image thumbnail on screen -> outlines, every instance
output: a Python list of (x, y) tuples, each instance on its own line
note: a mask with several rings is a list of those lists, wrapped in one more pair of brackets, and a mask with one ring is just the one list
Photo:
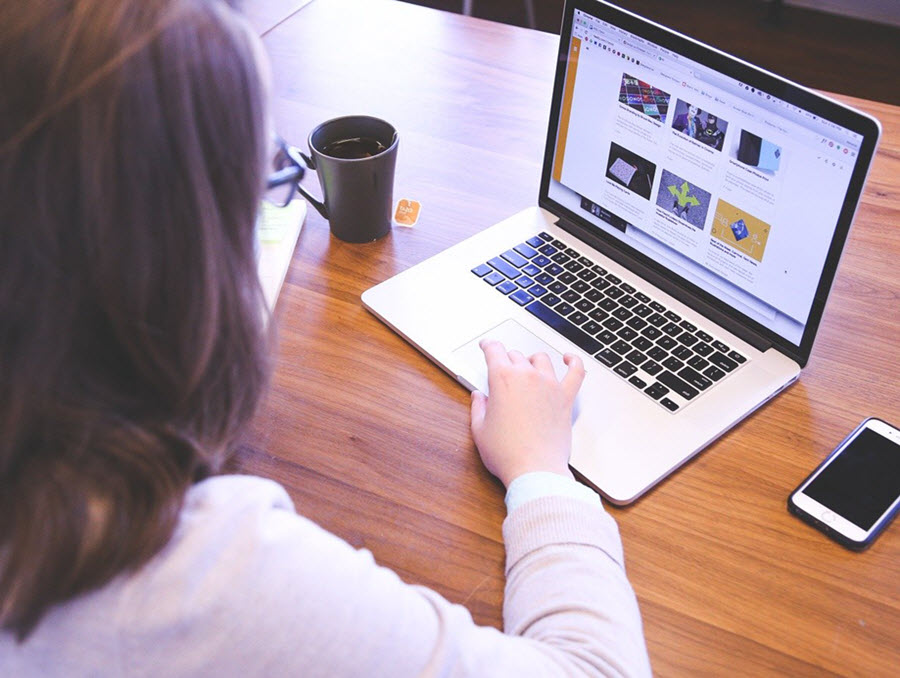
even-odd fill
[(706, 191), (663, 168), (656, 202), (658, 206), (673, 214), (698, 229), (703, 229), (709, 211), (711, 195)]
[(611, 143), (607, 166), (606, 176), (640, 196), (649, 200), (656, 169), (656, 165), (633, 152), (613, 142)]
[(721, 151), (724, 144), (725, 134), (729, 123), (713, 114), (683, 100), (678, 100), (675, 105), (673, 123), (673, 129), (699, 141), (713, 149)]
[(720, 199), (717, 204), (712, 226), (711, 235), (757, 261), (762, 262), (770, 230), (770, 225), (725, 201)]
[(632, 76), (623, 73), (619, 96), (619, 102), (655, 119), (665, 123), (669, 106), (670, 94), (652, 86)]
[(773, 174), (778, 171), (782, 155), (781, 147), (754, 134), (742, 129), (739, 142), (734, 155), (738, 161), (763, 171), (769, 174)]

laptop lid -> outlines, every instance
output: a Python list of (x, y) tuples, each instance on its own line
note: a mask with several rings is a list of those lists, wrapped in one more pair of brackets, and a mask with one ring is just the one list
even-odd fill
[(878, 120), (600, 0), (567, 0), (564, 15), (540, 192), (540, 205), (561, 217), (558, 225), (613, 257), (628, 262), (654, 283), (762, 349), (773, 345), (803, 366), (807, 361), (880, 133)]

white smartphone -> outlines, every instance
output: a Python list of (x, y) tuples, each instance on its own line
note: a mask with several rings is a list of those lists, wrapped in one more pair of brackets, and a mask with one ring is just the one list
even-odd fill
[(900, 429), (876, 418), (869, 418), (862, 422), (808, 478), (788, 498), (789, 511), (824, 532), (838, 543), (855, 550), (865, 549), (890, 522), (900, 507)]

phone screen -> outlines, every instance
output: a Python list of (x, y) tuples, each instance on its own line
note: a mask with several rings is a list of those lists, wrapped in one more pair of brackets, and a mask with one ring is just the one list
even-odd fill
[(834, 459), (802, 492), (867, 532), (876, 521), (892, 504), (900, 494), (900, 447), (894, 442), (866, 427)]

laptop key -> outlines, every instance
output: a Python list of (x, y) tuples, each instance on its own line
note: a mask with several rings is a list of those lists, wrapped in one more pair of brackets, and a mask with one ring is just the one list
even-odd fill
[(607, 270), (602, 267), (598, 265), (592, 265), (591, 270), (601, 276), (605, 276), (607, 274)]
[(557, 248), (561, 250), (564, 250), (567, 246), (564, 242), (558, 239), (552, 239), (550, 242)]
[(543, 287), (539, 285), (535, 284), (528, 288), (528, 293), (535, 297), (540, 297), (547, 293), (547, 290)]
[(509, 295), (510, 300), (511, 299), (521, 306), (523, 306), (533, 301), (533, 297), (529, 293), (521, 289)]
[(612, 316), (624, 322), (631, 318), (633, 314), (627, 309), (622, 307), (618, 307), (613, 311)]
[(555, 294), (561, 294), (567, 291), (567, 287), (562, 283), (558, 281), (555, 281), (548, 285), (548, 289)]
[(590, 282), (594, 288), (598, 290), (602, 290), (610, 286), (612, 284), (604, 278), (598, 278)]
[(627, 283), (623, 282), (618, 286), (622, 289), (628, 294), (632, 294), (637, 291), (634, 287)]
[(632, 343), (636, 348), (642, 351), (646, 351), (654, 347), (651, 341), (644, 337), (639, 337), (634, 339)]
[(626, 294), (624, 291), (617, 287), (614, 287), (606, 291), (607, 296), (613, 299), (618, 299)]
[(658, 346), (655, 346), (647, 351), (648, 355), (654, 360), (659, 361), (665, 360), (668, 354), (665, 350)]
[(610, 312), (618, 308), (618, 304), (612, 299), (608, 298), (605, 298), (598, 302), (598, 306), (604, 310)]
[(574, 282), (576, 278), (572, 273), (568, 272), (563, 272), (557, 277), (560, 281), (568, 285)]
[(665, 407), (671, 411), (676, 411), (679, 407), (679, 405), (670, 399), (665, 397), (663, 397), (659, 402)]
[(590, 286), (582, 280), (577, 280), (572, 283), (572, 289), (582, 294), (590, 290)]
[(712, 343), (713, 347), (718, 351), (726, 355), (732, 349), (722, 342), (718, 340), (714, 340)]
[(537, 249), (542, 254), (548, 257), (553, 255), (558, 252), (557, 248), (550, 244), (545, 244)]
[(628, 326), (636, 330), (641, 330), (647, 326), (646, 321), (637, 316), (635, 316), (630, 318), (627, 322)]
[[(632, 309), (635, 314), (642, 318), (646, 318), (654, 312), (649, 307), (642, 303)], [(637, 296), (634, 297), (637, 298)]]
[(732, 372), (738, 365), (736, 362), (719, 352), (716, 352), (707, 358), (712, 364), (726, 372)]
[(558, 275), (564, 271), (561, 266), (555, 263), (551, 263), (544, 267), (545, 272), (549, 274), (554, 276)]
[(712, 380), (709, 379), (690, 367), (687, 366), (678, 372), (678, 376), (694, 387), (700, 390), (704, 390), (713, 384)]
[(698, 328), (687, 320), (683, 320), (680, 324), (681, 327), (688, 332), (695, 332)]
[[(639, 303), (636, 298), (630, 295), (626, 295), (619, 300), (619, 303), (623, 306), (630, 309), (637, 305)], [(622, 286), (619, 287), (622, 289)]]
[(727, 374), (715, 366), (711, 366), (702, 372), (704, 375), (715, 381), (719, 380)]
[(628, 378), (636, 372), (638, 368), (633, 365), (626, 360), (620, 363), (615, 367), (614, 366), (613, 371), (623, 377)]
[(588, 321), (588, 317), (579, 311), (576, 311), (567, 316), (568, 320), (574, 324), (581, 325)]
[(660, 303), (655, 301), (651, 301), (649, 305), (655, 311), (660, 314), (664, 314), (667, 309)]
[(747, 358), (733, 350), (726, 355), (731, 359), (740, 364), (745, 363)]
[(595, 308), (594, 304), (586, 299), (580, 299), (575, 305), (576, 309), (584, 313), (590, 313)]
[(634, 295), (642, 304), (649, 304), (651, 301), (650, 297), (645, 294), (641, 292), (635, 292)]
[(538, 254), (538, 251), (526, 243), (521, 243), (512, 249), (519, 254), (527, 259), (530, 259), (534, 257)]
[(624, 359), (622, 357), (608, 348), (601, 351), (594, 356), (598, 361), (609, 367), (613, 367)]
[(643, 391), (656, 401), (663, 396), (667, 395), (669, 393), (669, 389), (657, 382)]
[(641, 329), (641, 334), (646, 337), (650, 340), (654, 340), (661, 336), (661, 330), (651, 325), (649, 325), (642, 330)]
[(602, 322), (609, 317), (609, 313), (601, 309), (595, 309), (588, 314), (590, 318), (598, 322)]
[(627, 341), (619, 340), (613, 344), (610, 348), (617, 353), (623, 356), (631, 351), (632, 349), (631, 345)]
[(626, 357), (632, 364), (639, 365), (647, 360), (647, 356), (638, 350), (632, 350)]
[(604, 327), (612, 331), (617, 330), (623, 326), (623, 323), (617, 319), (612, 317), (608, 317), (602, 324)]
[(688, 360), (688, 365), (694, 369), (700, 371), (706, 369), (709, 365), (708, 361), (701, 357), (697, 355)]
[(617, 337), (610, 330), (604, 329), (601, 333), (596, 335), (597, 339), (603, 343), (603, 344), (608, 345), (616, 341)]
[(583, 270), (583, 266), (578, 262), (573, 260), (565, 264), (564, 267), (566, 270), (574, 274), (576, 274)]
[(534, 284), (533, 280), (524, 275), (522, 275), (515, 280), (516, 284), (521, 287), (525, 288), (529, 287)]
[(676, 346), (677, 342), (669, 336), (665, 334), (665, 336), (660, 337), (657, 343), (659, 346), (666, 350), (670, 350)]
[(645, 362), (642, 368), (648, 375), (654, 376), (660, 372), (663, 368), (660, 364), (654, 361), (650, 360), (650, 361)]
[[(699, 342), (699, 338), (689, 332), (692, 330), (687, 330), (678, 336), (678, 341), (686, 346), (690, 347)], [(684, 323), (682, 323), (680, 327), (684, 327)]]
[(549, 233), (545, 232), (540, 232), (537, 237), (546, 242), (547, 241), (551, 241), (553, 238)]
[(560, 295), (564, 301), (568, 303), (573, 304), (578, 301), (581, 297), (578, 293), (572, 290), (567, 290)]
[(692, 351), (688, 347), (678, 345), (672, 349), (672, 354), (677, 358), (681, 360), (686, 361), (693, 355)]
[(667, 322), (664, 316), (657, 312), (647, 318), (648, 322), (655, 327), (660, 327), (667, 324)]
[(672, 311), (665, 311), (664, 316), (673, 323), (677, 323), (681, 321), (681, 316), (680, 316)]
[(632, 376), (629, 380), (629, 384), (630, 383), (639, 389), (643, 389), (648, 385), (640, 377), (636, 376)]
[(585, 293), (585, 297), (589, 300), (593, 302), (597, 302), (604, 297), (603, 293), (598, 290), (594, 289), (590, 289)]
[(581, 329), (589, 334), (594, 335), (598, 333), (603, 329), (601, 325), (593, 320), (589, 320), (588, 322), (581, 326)]
[(550, 307), (554, 306), (561, 301), (560, 298), (552, 294), (547, 294), (542, 300), (543, 303)]
[(662, 362), (663, 366), (672, 371), (675, 372), (681, 369), (684, 365), (681, 361), (673, 357), (669, 357)]
[(573, 307), (564, 301), (553, 307), (553, 308), (557, 313), (563, 316), (568, 315), (574, 311)]
[(545, 272), (546, 273), (542, 273), (535, 277), (535, 280), (540, 284), (545, 286), (549, 284), (555, 280), (552, 276)]
[(624, 327), (617, 332), (617, 336), (621, 338), (626, 341), (632, 341), (637, 335), (636, 331), (628, 327)]
[(539, 248), (544, 242), (543, 237), (545, 235), (550, 238), (549, 234), (539, 234), (538, 236), (534, 236), (525, 241), (530, 245), (535, 248)]
[(696, 344), (693, 348), (694, 351), (701, 356), (705, 357), (709, 355), (715, 351), (709, 344), (704, 341), (699, 342), (701, 343)]
[(501, 254), (501, 257), (517, 268), (520, 268), (528, 263), (528, 260), (513, 249), (511, 249)]
[(695, 331), (695, 335), (702, 341), (707, 343), (713, 341), (713, 337), (702, 330)]
[(611, 273), (607, 273), (606, 278), (608, 280), (612, 283), (616, 285), (620, 284), (622, 282), (620, 278)]
[(518, 288), (514, 282), (509, 280), (505, 280), (497, 285), (495, 289), (499, 291), (504, 294), (508, 294)]
[(483, 277), (489, 273), (493, 270), (488, 264), (483, 263), (470, 270), (478, 277)]
[(545, 268), (552, 263), (550, 259), (542, 255), (539, 255), (532, 260), (532, 265), (539, 266), (537, 267)]
[(491, 266), (502, 273), (508, 278), (512, 279), (517, 277), (520, 275), (520, 271), (515, 267), (500, 257), (495, 257), (487, 261)]
[(592, 337), (585, 333), (540, 301), (536, 300), (525, 307), (529, 312), (587, 353), (594, 354), (604, 346)]
[(596, 278), (597, 274), (589, 269), (585, 269), (578, 273), (578, 277), (585, 282), (589, 282)]
[(500, 282), (505, 280), (503, 275), (496, 271), (493, 271), (482, 278), (486, 282), (491, 285), (496, 285)]
[(669, 371), (664, 371), (657, 376), (657, 380), (685, 399), (690, 400), (697, 396), (699, 392), (696, 388), (690, 385), (679, 377)]
[(527, 276), (534, 277), (541, 274), (541, 268), (532, 263), (522, 268), (522, 273)]
[(563, 265), (571, 261), (571, 258), (562, 252), (557, 252), (555, 255), (551, 256), (552, 261), (560, 265)]

